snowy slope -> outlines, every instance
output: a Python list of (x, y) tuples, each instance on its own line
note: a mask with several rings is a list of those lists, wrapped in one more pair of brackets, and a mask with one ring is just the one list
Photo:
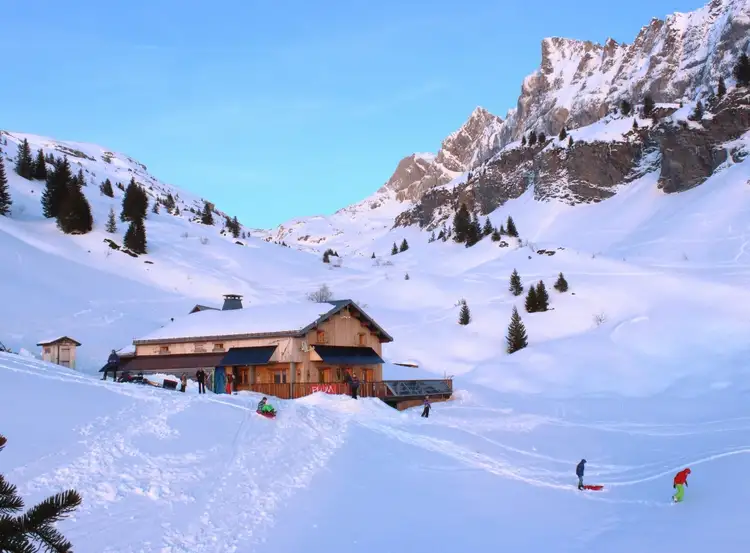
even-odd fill
[[(420, 418), (418, 408), (399, 413), (376, 401), (317, 395), (297, 401), (274, 401), (280, 415), (272, 422), (253, 414), (257, 395), (205, 396), (103, 382), (12, 355), (0, 354), (0, 413), (8, 445), (0, 455), (0, 468), (30, 504), (64, 488), (75, 487), (85, 500), (74, 516), (58, 525), (80, 553), (176, 553), (282, 551), (376, 552), (397, 546), (418, 551), (499, 550), (587, 552), (680, 551), (695, 553), (711, 548), (729, 553), (746, 550), (744, 498), (750, 487), (745, 478), (750, 427), (745, 408), (749, 382), (747, 373), (728, 387), (704, 387), (689, 402), (674, 392), (636, 399), (613, 397), (566, 400), (500, 394), (463, 383), (455, 401), (435, 405), (429, 419)], [(671, 476), (686, 466), (693, 468), (684, 504), (671, 505)], [(579, 492), (575, 488), (574, 466), (583, 455), (587, 458), (586, 482), (605, 484), (605, 492)]]

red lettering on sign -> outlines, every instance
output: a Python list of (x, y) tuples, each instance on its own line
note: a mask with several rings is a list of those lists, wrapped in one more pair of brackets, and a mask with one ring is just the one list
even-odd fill
[(333, 385), (329, 384), (324, 384), (326, 385), (318, 385), (312, 386), (312, 393), (321, 392), (331, 394), (335, 394), (336, 392)]

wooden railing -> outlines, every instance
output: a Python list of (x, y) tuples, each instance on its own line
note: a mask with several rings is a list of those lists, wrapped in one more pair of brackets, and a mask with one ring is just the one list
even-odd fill
[[(437, 379), (433, 380), (400, 380), (373, 382), (360, 382), (358, 393), (359, 397), (376, 397), (381, 399), (392, 398), (416, 398), (428, 396), (450, 396), (453, 390), (452, 379)], [(280, 399), (295, 399), (318, 392), (333, 394), (351, 394), (351, 389), (347, 383), (293, 383), (277, 384), (270, 383), (266, 384), (254, 384), (238, 388), (269, 396), (273, 396)]]

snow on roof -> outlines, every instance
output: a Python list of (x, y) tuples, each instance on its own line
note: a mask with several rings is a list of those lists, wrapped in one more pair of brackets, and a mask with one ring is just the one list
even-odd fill
[(136, 341), (158, 340), (201, 337), (292, 332), (297, 332), (314, 322), (322, 315), (334, 309), (334, 305), (326, 303), (300, 302), (302, 303), (272, 304), (246, 307), (242, 309), (228, 310), (205, 310), (181, 317)]
[(74, 342), (78, 345), (82, 345), (79, 342), (67, 336), (59, 336), (54, 338), (46, 340), (42, 340), (37, 343), (37, 346), (40, 346), (53, 344), (63, 340), (70, 340)]

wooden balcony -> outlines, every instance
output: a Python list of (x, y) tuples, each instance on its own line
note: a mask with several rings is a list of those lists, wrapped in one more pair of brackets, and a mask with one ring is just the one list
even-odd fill
[[(436, 379), (432, 380), (394, 380), (375, 382), (360, 382), (358, 395), (363, 398), (374, 397), (382, 400), (390, 405), (397, 407), (404, 402), (413, 402), (429, 396), (431, 400), (438, 401), (450, 399), (453, 389), (452, 379)], [(253, 384), (239, 388), (241, 389), (281, 399), (295, 399), (318, 392), (333, 394), (351, 394), (349, 385), (345, 383), (296, 383), (270, 384)]]

